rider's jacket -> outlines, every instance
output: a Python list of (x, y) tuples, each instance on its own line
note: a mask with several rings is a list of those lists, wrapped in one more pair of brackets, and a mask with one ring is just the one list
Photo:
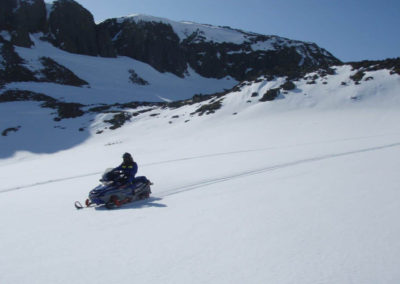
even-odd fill
[(112, 171), (122, 171), (123, 175), (127, 178), (126, 182), (130, 184), (133, 183), (136, 174), (138, 170), (138, 167), (135, 161), (131, 164), (125, 164), (123, 163)]

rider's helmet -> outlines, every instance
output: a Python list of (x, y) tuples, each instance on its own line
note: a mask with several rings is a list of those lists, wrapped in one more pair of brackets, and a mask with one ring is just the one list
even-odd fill
[(124, 153), (122, 159), (123, 157), (123, 163), (126, 164), (131, 164), (133, 163), (133, 159), (130, 153)]

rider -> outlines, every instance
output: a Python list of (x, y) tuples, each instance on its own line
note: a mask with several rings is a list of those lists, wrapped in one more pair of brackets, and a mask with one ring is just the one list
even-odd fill
[(138, 168), (136, 161), (135, 163), (130, 153), (124, 153), (122, 157), (123, 161), (121, 165), (113, 169), (112, 172), (116, 171), (120, 171), (125, 178), (124, 183), (120, 188), (124, 188), (130, 186), (134, 183), (136, 172), (137, 174)]

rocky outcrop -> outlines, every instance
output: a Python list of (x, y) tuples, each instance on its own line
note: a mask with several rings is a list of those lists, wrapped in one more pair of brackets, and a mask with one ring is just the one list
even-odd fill
[(23, 61), (15, 51), (13, 45), (9, 42), (3, 40), (0, 36), (0, 86), (5, 83), (19, 81), (36, 81), (36, 79), (33, 72), (23, 66)]
[(275, 88), (273, 89), (269, 89), (263, 96), (259, 101), (261, 102), (272, 101), (276, 99), (280, 94), (280, 88)]
[[(224, 42), (215, 42), (206, 38), (203, 32), (197, 30), (183, 39), (179, 38), (170, 24), (160, 21), (146, 21), (129, 18), (111, 19), (100, 24), (98, 28), (102, 31), (108, 31), (112, 39), (112, 43), (117, 53), (149, 64), (160, 72), (170, 72), (183, 77), (189, 66), (202, 76), (212, 78), (221, 78), (230, 76), (239, 81), (254, 78), (266, 73), (274, 75), (285, 75), (315, 66), (328, 66), (334, 64), (340, 64), (339, 60), (326, 51), (314, 44), (290, 40), (274, 36), (266, 36), (247, 33), (235, 30), (234, 32), (246, 38), (242, 43)], [(253, 45), (271, 45), (271, 49), (256, 49)], [(228, 32), (233, 32), (228, 28), (223, 28)]]
[(53, 44), (69, 52), (96, 56), (98, 52), (96, 37), (96, 26), (92, 14), (75, 1), (65, 0), (59, 0), (54, 3), (49, 18), (49, 27), (50, 39)]
[(399, 74), (400, 76), (400, 57), (396, 58), (390, 58), (383, 60), (377, 60), (373, 61), (369, 60), (366, 60), (358, 62), (351, 62), (347, 64), (350, 64), (353, 68), (353, 70), (358, 70), (358, 75), (355, 75), (355, 82), (358, 78), (356, 77), (360, 76), (360, 81), (362, 79), (361, 72), (366, 72), (375, 71), (385, 69), (389, 69), (391, 74)]
[(31, 101), (42, 102), (41, 107), (45, 108), (49, 108), (57, 110), (58, 116), (54, 118), (55, 121), (59, 121), (63, 119), (80, 117), (86, 113), (80, 109), (84, 106), (82, 104), (61, 102), (49, 96), (39, 93), (29, 91), (13, 90), (9, 90), (1, 94), (0, 99), (0, 103), (10, 102), (27, 101)]
[(170, 72), (182, 77), (186, 69), (186, 62), (183, 50), (180, 45), (180, 41), (178, 37), (174, 32), (171, 26), (163, 23), (141, 22), (129, 21), (129, 20), (121, 22), (116, 19), (111, 19), (104, 22), (99, 25), (99, 30), (103, 32), (108, 31), (112, 39), (112, 43), (114, 48), (119, 55), (127, 56), (149, 64), (160, 72)]
[(40, 57), (40, 61), (44, 68), (39, 71), (41, 76), (40, 81), (53, 82), (59, 84), (75, 86), (80, 86), (87, 85), (89, 83), (78, 77), (71, 71), (65, 67), (59, 64), (50, 58), (48, 57)]
[(29, 33), (32, 33), (46, 30), (46, 8), (43, 0), (2, 0), (0, 3), (0, 30), (7, 30), (11, 32), (11, 42), (16, 45), (25, 47), (29, 47), (33, 45), (32, 41), (30, 40)]
[[(78, 3), (72, 0), (55, 0), (47, 12), (44, 0), (1, 0), (0, 5), (0, 29), (9, 31), (12, 44), (27, 47), (33, 45), (28, 33), (43, 32), (44, 38), (56, 46), (68, 52), (93, 56), (114, 57), (118, 55), (127, 56), (150, 65), (160, 72), (170, 72), (180, 77), (184, 77), (190, 68), (206, 78), (221, 78), (230, 76), (239, 81), (255, 79), (261, 75), (297, 77), (299, 73), (305, 73), (316, 67), (322, 67), (342, 63), (328, 52), (315, 44), (291, 40), (275, 36), (268, 36), (236, 30), (226, 27), (212, 27), (203, 25), (179, 23), (152, 17), (129, 17), (117, 19), (110, 19), (98, 25), (95, 24), (92, 14)], [(224, 40), (213, 37), (214, 30), (218, 30)]]

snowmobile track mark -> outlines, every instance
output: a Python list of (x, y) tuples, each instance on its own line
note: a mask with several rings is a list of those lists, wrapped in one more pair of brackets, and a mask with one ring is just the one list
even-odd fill
[(315, 162), (335, 158), (368, 152), (376, 151), (400, 146), (400, 142), (381, 146), (340, 153), (324, 155), (312, 158), (306, 159), (285, 163), (280, 164), (273, 166), (264, 167), (256, 170), (246, 171), (238, 174), (212, 179), (178, 188), (166, 190), (161, 194), (157, 196), (161, 197), (165, 197), (188, 191), (214, 184), (232, 180), (244, 177), (263, 173), (280, 169), (298, 165), (302, 164)]
[[(330, 154), (302, 160), (280, 164), (280, 165), (271, 166), (259, 169), (260, 170), (247, 171), (237, 175), (214, 179), (176, 189), (167, 190), (162, 196), (166, 196), (170, 195), (215, 183), (221, 182), (241, 177), (260, 173), (290, 166), (332, 158), (373, 151), (400, 146), (400, 142), (379, 146), (346, 152), (335, 154)], [(20, 186), (10, 188), (0, 189), (0, 194), (32, 187), (75, 179), (101, 174), (101, 172), (91, 173), (77, 176), (61, 178)], [(228, 155), (250, 152), (262, 151), (274, 149), (274, 146), (269, 148), (237, 151), (233, 152), (220, 153), (193, 157), (177, 159), (145, 164), (142, 166), (149, 166), (181, 161), (225, 155)]]

